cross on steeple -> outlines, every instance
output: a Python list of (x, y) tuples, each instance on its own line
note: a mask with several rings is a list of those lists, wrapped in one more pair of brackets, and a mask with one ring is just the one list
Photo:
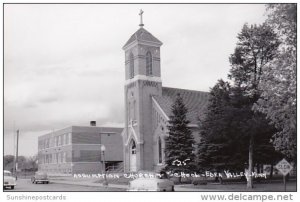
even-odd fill
[(140, 10), (140, 14), (139, 12), (140, 18), (140, 22), (139, 26), (142, 27), (144, 26), (143, 21), (143, 16), (142, 16), (144, 12), (141, 8)]

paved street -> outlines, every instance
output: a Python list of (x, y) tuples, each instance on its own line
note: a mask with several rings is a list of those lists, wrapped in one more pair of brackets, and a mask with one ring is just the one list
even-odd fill
[[(81, 182), (80, 184), (72, 183), (66, 181), (62, 182), (55, 180), (47, 184), (32, 184), (29, 179), (20, 179), (17, 181), (17, 185), (14, 190), (8, 189), (4, 191), (46, 191), (44, 192), (51, 191), (66, 191), (64, 192), (73, 191), (106, 191), (104, 192), (113, 191), (126, 191), (126, 189), (124, 188), (107, 187), (107, 188), (104, 187), (95, 183), (91, 183)], [(246, 184), (236, 184), (222, 185), (216, 184), (200, 185), (196, 186), (192, 185), (175, 185), (175, 191), (195, 191), (199, 192), (208, 191), (242, 191), (242, 192), (246, 191), (279, 191), (277, 192), (283, 191), (283, 183), (272, 183), (270, 184), (255, 184), (254, 188), (253, 190), (249, 190), (246, 188)], [(296, 191), (296, 182), (292, 181), (287, 183), (287, 191)]]
[(99, 187), (95, 186), (91, 187), (92, 186), (83, 186), (77, 185), (63, 184), (51, 182), (48, 184), (32, 184), (30, 180), (31, 179), (18, 179), (17, 184), (17, 185), (14, 190), (6, 189), (5, 191), (52, 191), (66, 191), (64, 192), (71, 191), (125, 191), (124, 189), (116, 188), (105, 188), (99, 185)]

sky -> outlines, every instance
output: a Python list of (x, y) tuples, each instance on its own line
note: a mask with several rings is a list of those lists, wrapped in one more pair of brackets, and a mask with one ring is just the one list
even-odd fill
[(116, 126), (123, 127), (124, 111), (124, 105), (125, 61), (122, 47), (133, 33), (138, 30), (140, 8), (144, 11), (143, 19), (146, 29), (162, 42), (161, 53), (161, 74), (163, 86), (204, 91), (208, 91), (221, 78), (226, 80), (230, 67), (228, 58), (233, 52), (237, 42), (237, 35), (245, 23), (252, 24), (260, 24), (266, 19), (265, 12), (265, 4), (199, 4), (195, 5), (181, 4), (145, 4), (139, 5), (115, 4), (7, 4), (4, 7), (4, 154), (13, 154), (16, 140), (15, 130), (20, 129), (19, 148), (19, 155), (31, 156), (37, 154), (37, 137), (47, 133), (73, 125), (87, 126), (91, 120), (97, 121), (97, 126)]

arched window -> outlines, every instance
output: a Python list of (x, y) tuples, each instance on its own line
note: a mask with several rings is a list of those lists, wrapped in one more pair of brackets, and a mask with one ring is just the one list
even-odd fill
[(159, 159), (158, 157), (159, 163), (162, 163), (162, 144), (160, 136), (158, 139), (158, 155)]
[(152, 56), (150, 52), (148, 51), (146, 54), (146, 73), (147, 77), (148, 75), (152, 75)]
[(130, 79), (134, 77), (134, 58), (132, 53), (130, 53), (130, 59), (129, 57), (130, 63)]

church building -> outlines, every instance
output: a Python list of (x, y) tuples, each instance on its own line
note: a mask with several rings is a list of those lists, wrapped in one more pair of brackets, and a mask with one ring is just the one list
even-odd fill
[(124, 88), (125, 94), (125, 126), (122, 133), (124, 154), (124, 172), (144, 170), (153, 171), (158, 171), (164, 167), (165, 151), (164, 153), (165, 143), (165, 139), (168, 135), (168, 130), (167, 126), (171, 112), (171, 108), (175, 100), (178, 93), (182, 96), (184, 103), (188, 110), (187, 117), (190, 122), (189, 126), (192, 131), (196, 141), (199, 142), (199, 136), (198, 123), (199, 117), (203, 116), (204, 110), (208, 102), (209, 93), (205, 92), (166, 87), (162, 87), (160, 49), (162, 42), (145, 29), (142, 18), (142, 10), (140, 14), (141, 21), (139, 25), (140, 27), (129, 39), (123, 47), (125, 54), (125, 84)]

